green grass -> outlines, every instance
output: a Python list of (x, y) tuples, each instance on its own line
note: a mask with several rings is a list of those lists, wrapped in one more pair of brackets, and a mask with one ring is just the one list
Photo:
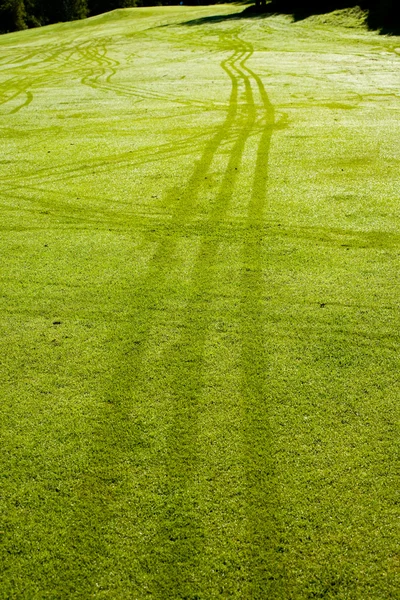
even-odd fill
[(127, 9), (79, 22), (1, 36), (0, 40), (1, 144), (0, 202), (0, 317), (2, 425), (2, 599), (198, 599), (281, 600), (323, 598), (378, 600), (399, 598), (398, 494), (399, 306), (399, 40), (366, 31), (358, 12), (292, 23), (288, 17), (229, 18), (244, 8), (234, 6)]

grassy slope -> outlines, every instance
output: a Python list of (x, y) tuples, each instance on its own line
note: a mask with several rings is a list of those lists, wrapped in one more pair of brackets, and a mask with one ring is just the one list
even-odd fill
[(241, 11), (240, 7), (123, 10), (86, 21), (3, 36), (0, 40), (1, 187), (0, 318), (3, 476), (4, 566), (0, 598), (172, 598), (209, 599), (396, 598), (399, 590), (398, 512), (399, 230), (399, 40), (316, 20), (292, 24), (286, 18), (209, 20), (205, 16)]

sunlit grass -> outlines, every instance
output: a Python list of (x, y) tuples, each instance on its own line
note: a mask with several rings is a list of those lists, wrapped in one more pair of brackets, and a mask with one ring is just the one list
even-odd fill
[(0, 37), (1, 211), (0, 317), (2, 424), (2, 598), (191, 598), (283, 599), (330, 598), (376, 600), (396, 597), (399, 587), (398, 519), (399, 277), (399, 39), (367, 32), (355, 11), (293, 23), (289, 17), (241, 18), (242, 6), (170, 7), (119, 11), (84, 21), (11, 34)]

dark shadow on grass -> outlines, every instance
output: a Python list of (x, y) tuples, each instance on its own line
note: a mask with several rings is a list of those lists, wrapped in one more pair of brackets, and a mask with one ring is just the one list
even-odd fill
[(313, 15), (326, 14), (336, 10), (340, 10), (352, 8), (360, 5), (360, 0), (327, 0), (323, 1), (319, 0), (307, 0), (300, 2), (293, 0), (272, 0), (271, 4), (269, 5), (271, 10), (277, 13), (292, 15), (295, 21), (299, 21), (307, 18)]
[(181, 23), (181, 25), (194, 26), (198, 26), (210, 24), (214, 24), (229, 21), (235, 21), (243, 19), (247, 19), (251, 18), (258, 19), (264, 18), (272, 16), (274, 12), (270, 10), (270, 5), (268, 5), (268, 9), (264, 10), (260, 10), (255, 5), (246, 7), (242, 12), (238, 13), (233, 13), (229, 14), (204, 17), (187, 21)]
[(269, 9), (275, 12), (292, 15), (295, 22), (303, 20), (311, 16), (316, 15), (328, 14), (334, 11), (357, 8), (361, 8), (365, 15), (365, 21), (370, 30), (377, 30), (383, 34), (393, 34), (398, 35), (400, 32), (400, 5), (398, 2), (386, 3), (380, 1), (372, 2), (369, 0), (310, 0), (300, 3), (295, 0), (272, 0)]
[(365, 16), (366, 22), (370, 30), (378, 30), (381, 34), (396, 35), (400, 35), (400, 5), (392, 7), (391, 12), (385, 13), (378, 7), (370, 10), (359, 0), (333, 0), (329, 3), (325, 3), (317, 2), (309, 4), (308, 7), (300, 6), (292, 0), (273, 0), (264, 7), (253, 5), (246, 7), (242, 12), (225, 15), (210, 16), (191, 20), (182, 23), (182, 25), (193, 26), (199, 26), (209, 24), (215, 24), (228, 21), (236, 21), (244, 19), (265, 19), (279, 14), (283, 14), (291, 16), (294, 22), (302, 21), (313, 15), (319, 15), (328, 14), (334, 11), (361, 7), (365, 12)]

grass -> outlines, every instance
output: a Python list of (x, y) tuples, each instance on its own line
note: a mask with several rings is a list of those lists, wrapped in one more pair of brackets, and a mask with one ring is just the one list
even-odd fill
[(0, 38), (1, 150), (0, 318), (2, 423), (2, 599), (40, 599), (300, 599), (323, 598), (378, 600), (398, 598), (400, 557), (398, 544), (399, 254), (399, 39), (366, 32), (354, 11), (295, 23), (283, 16), (241, 18), (242, 6), (171, 7), (117, 11), (84, 21), (5, 35)]

